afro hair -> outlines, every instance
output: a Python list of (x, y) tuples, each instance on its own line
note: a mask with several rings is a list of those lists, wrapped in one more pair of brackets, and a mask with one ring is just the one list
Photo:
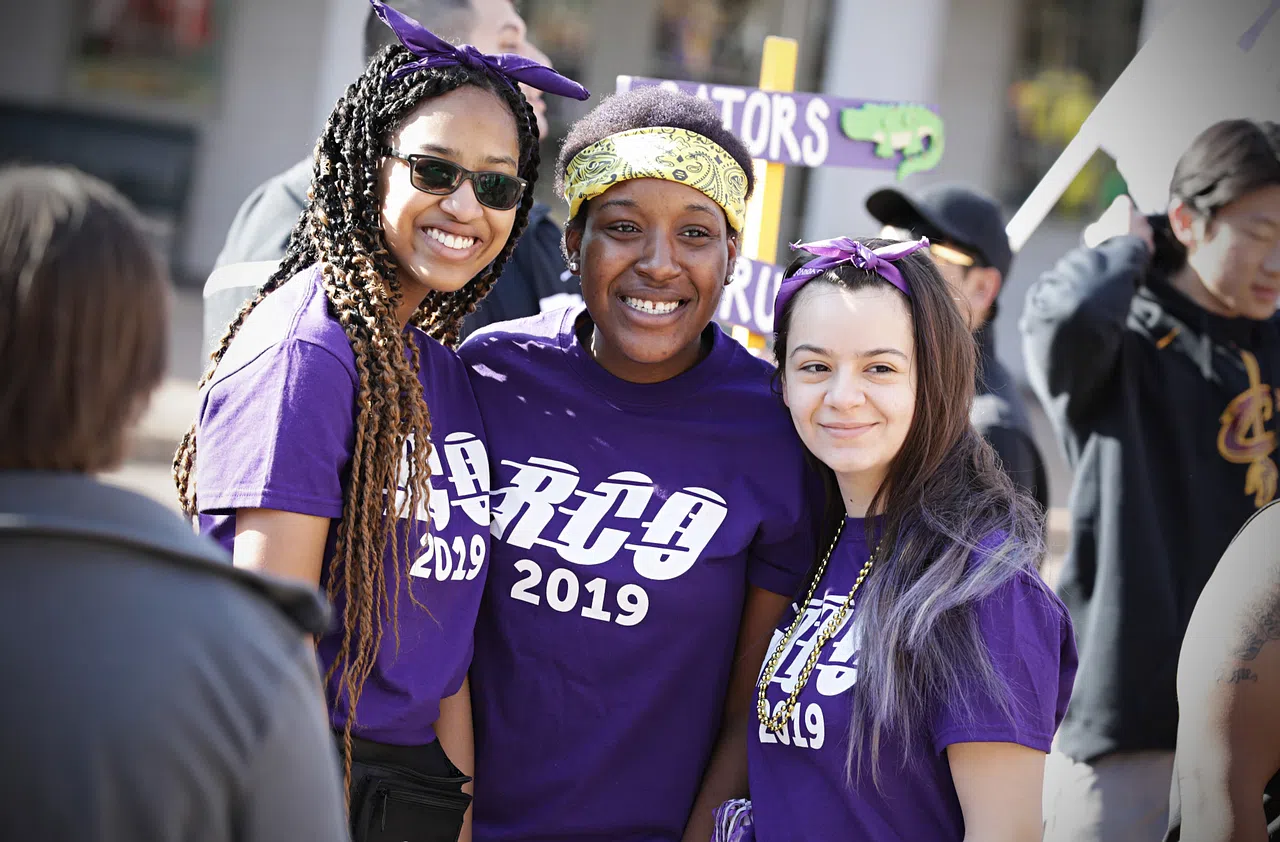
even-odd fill
[(648, 127), (668, 127), (684, 129), (707, 137), (725, 150), (745, 170), (748, 198), (755, 187), (751, 156), (744, 142), (735, 134), (724, 127), (720, 110), (710, 102), (691, 95), (658, 87), (645, 87), (630, 90), (607, 98), (572, 126), (563, 143), (556, 163), (555, 186), (558, 195), (564, 195), (564, 178), (568, 163), (585, 148), (613, 134)]

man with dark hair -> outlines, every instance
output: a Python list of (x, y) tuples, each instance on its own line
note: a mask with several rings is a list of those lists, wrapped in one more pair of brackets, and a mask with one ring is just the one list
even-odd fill
[[(312, 174), (313, 160), (310, 156), (256, 188), (238, 210), (204, 291), (204, 347), (207, 352), (215, 348), (229, 322), (270, 273), (285, 251), (289, 237), (306, 205)], [(580, 296), (580, 284), (566, 269), (560, 248), (561, 233), (546, 204), (534, 203), (526, 229), (499, 280), (464, 323), (463, 337), (488, 323), (538, 314), (541, 310), (557, 308)], [(510, 0), (392, 0), (387, 4), (423, 23), (440, 36), (451, 41), (471, 44), (484, 53), (517, 53), (545, 63), (545, 57), (526, 41), (526, 25)], [(393, 32), (370, 10), (365, 29), (366, 61), (387, 44), (397, 43)], [(521, 86), (534, 109), (541, 138), (546, 136), (545, 105), (540, 96)]]
[(998, 453), (1004, 468), (1018, 487), (1030, 494), (1045, 511), (1049, 505), (1046, 468), (1033, 436), (1023, 399), (1010, 375), (996, 357), (992, 324), (997, 314), (999, 293), (1013, 260), (1001, 209), (993, 199), (971, 188), (943, 184), (912, 195), (890, 188), (877, 191), (866, 200), (867, 211), (884, 226), (883, 236), (901, 240), (929, 237), (933, 260), (953, 290), (981, 351), (977, 390), (971, 414), (972, 423)]
[(164, 375), (170, 282), (131, 205), (107, 184), (71, 170), (23, 167), (0, 171), (0, 425), (0, 676), (0, 743), (7, 772), (0, 790), (0, 839), (258, 842), (292, 839), (338, 842), (347, 838), (336, 758), (310, 637), (327, 629), (328, 610), (318, 591), (236, 570), (225, 553), (160, 504), (99, 480), (93, 475), (119, 467), (131, 427)]
[(1029, 289), (1021, 323), (1028, 376), (1075, 474), (1070, 499), (1072, 537), (1055, 588), (1071, 612), (1081, 657), (1076, 684), (1045, 769), (1045, 842), (1157, 842), (1165, 832), (1179, 718), (1176, 663), (1192, 611), (1221, 556), (1248, 517), (1277, 496), (1277, 416), (1274, 410), (1280, 356), (1280, 124), (1231, 119), (1205, 129), (1183, 153), (1172, 175), (1167, 211), (1147, 218), (1123, 195), (1085, 234), (1085, 244), (1064, 257)]

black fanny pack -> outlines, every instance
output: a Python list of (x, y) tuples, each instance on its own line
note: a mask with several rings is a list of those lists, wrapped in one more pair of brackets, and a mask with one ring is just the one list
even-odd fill
[(354, 740), (350, 800), (352, 842), (457, 842), (472, 797), (461, 788), (472, 780), (455, 768), (436, 741), (427, 746), (401, 747)]

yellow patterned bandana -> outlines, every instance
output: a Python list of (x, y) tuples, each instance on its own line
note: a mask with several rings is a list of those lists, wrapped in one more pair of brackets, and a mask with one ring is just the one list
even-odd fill
[(575, 217), (584, 201), (597, 197), (619, 182), (641, 178), (658, 178), (688, 185), (702, 192), (723, 208), (729, 225), (736, 231), (742, 232), (745, 218), (747, 182), (745, 171), (730, 154), (712, 140), (698, 133), (674, 127), (647, 127), (613, 134), (583, 149), (567, 165), (565, 175), (565, 198), (570, 204), (570, 218)]

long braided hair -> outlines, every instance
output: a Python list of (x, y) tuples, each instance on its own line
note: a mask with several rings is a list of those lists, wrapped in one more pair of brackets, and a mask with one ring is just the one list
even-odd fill
[[(305, 268), (319, 264), (328, 305), (352, 344), (359, 381), (355, 440), (334, 553), (326, 568), (328, 597), (343, 604), (340, 650), (325, 679), (329, 687), (335, 675), (349, 712), (343, 734), (346, 773), (349, 781), (352, 729), (362, 688), (372, 671), (382, 641), (384, 620), (390, 623), (398, 641), (397, 595), (411, 549), (421, 539), (411, 518), (403, 534), (395, 528), (397, 514), (425, 512), (429, 489), (430, 419), (418, 377), (419, 347), (402, 332), (396, 314), (401, 294), (394, 259), (386, 247), (380, 224), (379, 168), (387, 138), (419, 104), (469, 84), (494, 92), (516, 116), (520, 150), (519, 175), (530, 183), (519, 205), (509, 239), (494, 261), (457, 292), (429, 292), (410, 322), (446, 345), (456, 345), (462, 320), (493, 287), (527, 223), (540, 159), (535, 115), (519, 89), (464, 67), (432, 68), (392, 81), (390, 73), (415, 57), (397, 43), (381, 50), (335, 106), (316, 145), (309, 203), (293, 230), (279, 268), (228, 325), (200, 386), (208, 382), (249, 313), (273, 291)], [(197, 444), (194, 424), (184, 437), (174, 458), (174, 477), (183, 510), (192, 517), (198, 512), (193, 476)], [(382, 557), (390, 545), (395, 584), (388, 590)]]

